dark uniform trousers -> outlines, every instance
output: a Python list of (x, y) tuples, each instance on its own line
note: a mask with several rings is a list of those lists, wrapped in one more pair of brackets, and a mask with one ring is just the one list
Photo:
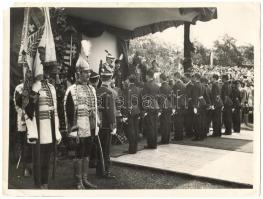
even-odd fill
[(165, 109), (167, 110), (163, 110), (161, 115), (160, 116), (160, 125), (161, 139), (161, 143), (164, 144), (168, 144), (170, 141), (170, 136), (171, 128), (170, 130), (171, 116), (171, 110), (169, 109)]
[(222, 123), (221, 119), (222, 115), (221, 108), (219, 107), (217, 108), (215, 108), (212, 112), (212, 119), (213, 131), (213, 135), (220, 136), (221, 136), (221, 131)]
[(225, 134), (231, 134), (232, 132), (232, 109), (233, 103), (230, 97), (232, 92), (229, 84), (228, 83), (224, 83), (221, 90), (221, 97), (224, 103), (223, 114), (223, 121), (225, 128)]
[(212, 110), (207, 110), (206, 113), (206, 124), (205, 131), (207, 135), (209, 132), (210, 125), (213, 119), (212, 120), (213, 114)]
[(27, 141), (27, 132), (25, 131), (21, 131), (23, 132), (18, 132), (18, 141), (21, 148), (21, 157), (22, 163), (23, 168), (25, 168), (27, 164), (33, 163), (32, 162), (32, 148), (31, 144), (28, 144)]
[(158, 111), (156, 110), (150, 110), (146, 112), (148, 113), (147, 114), (144, 119), (144, 128), (147, 140), (147, 146), (150, 148), (157, 148), (157, 142), (158, 124)]
[[(53, 148), (53, 144), (52, 143), (50, 144), (40, 144), (40, 173), (36, 172), (38, 171), (37, 166), (38, 168), (37, 158), (39, 154), (37, 152), (37, 144), (35, 144), (34, 143), (32, 153), (33, 151), (32, 159), (33, 157), (33, 170), (34, 180), (35, 186), (39, 187), (44, 184), (48, 184), (49, 172), (49, 166), (51, 153)], [(39, 184), (38, 179), (40, 179), (40, 183), (42, 184)]]
[(197, 114), (194, 114), (193, 120), (193, 124), (194, 134), (195, 138), (200, 139), (206, 138), (205, 137), (206, 133), (205, 131), (206, 125), (205, 110), (201, 109), (199, 109)]
[(233, 127), (234, 132), (240, 133), (240, 128), (241, 122), (240, 118), (241, 120), (240, 116), (241, 112), (240, 114), (240, 108), (239, 107), (235, 108), (235, 109), (232, 115)]
[(138, 141), (139, 125), (139, 115), (129, 115), (128, 118), (128, 122), (125, 124), (124, 125), (125, 130), (127, 139), (128, 139), (129, 145), (128, 153), (133, 154), (137, 152)]
[(188, 109), (186, 109), (185, 113), (185, 117), (184, 121), (185, 127), (186, 136), (188, 137), (192, 137), (193, 135), (193, 120), (194, 118), (193, 107), (188, 107)]
[[(100, 129), (99, 132), (99, 137), (101, 142), (102, 152), (103, 150), (103, 155), (105, 170), (107, 172), (109, 172), (110, 162), (110, 150), (111, 142), (112, 138), (111, 131), (110, 129)], [(96, 171), (96, 174), (99, 175), (104, 175), (102, 167), (102, 163), (99, 157), (98, 159)]]
[(231, 107), (224, 107), (223, 112), (223, 121), (225, 128), (225, 134), (231, 134), (232, 132), (231, 133), (232, 129), (232, 111)]
[(200, 122), (200, 127), (199, 138), (202, 139), (206, 137), (207, 133), (207, 114), (206, 116), (207, 110), (205, 108), (201, 108), (200, 111), (200, 119), (201, 117)]
[(240, 131), (241, 119), (241, 115), (240, 111), (241, 107), (241, 94), (239, 90), (237, 89), (233, 89), (232, 93), (231, 94), (231, 98), (233, 102), (233, 106), (234, 110), (232, 114), (233, 128), (234, 132), (235, 132), (239, 133)]
[(174, 127), (174, 140), (182, 140), (183, 138), (184, 122), (184, 112), (186, 112), (182, 109), (178, 109), (173, 117)]

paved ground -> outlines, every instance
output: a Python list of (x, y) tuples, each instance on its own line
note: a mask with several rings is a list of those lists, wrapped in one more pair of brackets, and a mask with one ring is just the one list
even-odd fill
[[(244, 188), (249, 188), (249, 187), (236, 184), (232, 183), (223, 183), (218, 181), (214, 181), (196, 178), (163, 171), (152, 170), (144, 168), (133, 166), (130, 167), (126, 165), (112, 164), (112, 172), (116, 177), (116, 179), (107, 180), (96, 177), (94, 169), (90, 169), (89, 176), (90, 181), (95, 184), (98, 185), (98, 189), (211, 189)], [(72, 172), (72, 160), (64, 160), (59, 162), (57, 172), (57, 177), (55, 181), (51, 179), (49, 189), (75, 189), (74, 184), (74, 180)], [(32, 178), (30, 177), (21, 177), (21, 170), (16, 170), (14, 165), (10, 170), (11, 176), (10, 174), (9, 189), (30, 189), (34, 188)]]
[(112, 158), (112, 161), (132, 165), (141, 166), (175, 172), (187, 174), (195, 176), (203, 177), (232, 182), (239, 183), (248, 184), (252, 185), (252, 180), (251, 172), (253, 164), (252, 154), (248, 153), (235, 152), (231, 151), (201, 147), (182, 145), (170, 144), (168, 145), (161, 145), (155, 150), (144, 150), (140, 151), (136, 154), (124, 155), (116, 158)]
[[(112, 171), (117, 178), (114, 180), (108, 180), (97, 178), (95, 174), (95, 169), (90, 169), (89, 178), (91, 182), (98, 185), (98, 189), (192, 189), (198, 189), (243, 188), (249, 188), (253, 187), (239, 183), (251, 184), (251, 169), (252, 159), (251, 161), (253, 142), (253, 131), (242, 131), (240, 135), (234, 134), (225, 138), (209, 138), (200, 144), (187, 139), (182, 143), (158, 146), (158, 150), (142, 150), (146, 140), (141, 140), (139, 146), (139, 152), (134, 155), (126, 155), (128, 144), (113, 146), (112, 151), (113, 159)], [(50, 180), (50, 189), (74, 189), (74, 179), (72, 171), (73, 166), (71, 159), (58, 161), (57, 176), (56, 181)], [(31, 178), (21, 177), (21, 170), (15, 170), (15, 164), (11, 162), (9, 172), (9, 188), (24, 189), (34, 188)], [(229, 182), (218, 181), (219, 178)], [(226, 179), (226, 174), (232, 178)], [(211, 143), (217, 143), (214, 147)], [(199, 178), (199, 176), (208, 178)], [(239, 182), (238, 184), (231, 182)]]
[(234, 133), (231, 135), (225, 135), (220, 138), (209, 137), (203, 141), (199, 141), (195, 142), (190, 139), (185, 139), (182, 141), (172, 142), (172, 144), (166, 145), (160, 145), (157, 150), (144, 150), (145, 140), (142, 140), (139, 145), (137, 154), (127, 154), (128, 145), (116, 146), (113, 147), (112, 160), (115, 162), (135, 166), (140, 166), (155, 169), (159, 169), (172, 172), (179, 173), (208, 178), (216, 180), (220, 180), (237, 183), (252, 185), (253, 177), (251, 171), (253, 167), (253, 131), (242, 128), (241, 133)]

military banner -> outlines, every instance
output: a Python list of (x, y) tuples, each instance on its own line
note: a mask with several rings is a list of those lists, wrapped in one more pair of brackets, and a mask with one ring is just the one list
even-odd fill
[[(43, 73), (43, 62), (46, 64), (53, 64), (56, 62), (56, 58), (55, 45), (51, 28), (49, 12), (49, 8), (24, 8), (24, 19), (21, 40), (21, 45), (19, 53), (18, 64), (23, 67), (24, 79), (23, 104), (23, 108), (28, 104), (29, 100), (29, 93), (32, 87), (32, 84), (36, 81), (42, 79)], [(43, 60), (40, 60), (40, 55), (39, 50), (41, 47), (43, 50)]]

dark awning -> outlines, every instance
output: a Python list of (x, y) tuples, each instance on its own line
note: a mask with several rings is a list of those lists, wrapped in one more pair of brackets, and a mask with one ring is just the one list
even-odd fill
[(81, 20), (85, 23), (89, 23), (93, 22), (104, 25), (113, 29), (115, 28), (120, 31), (122, 35), (129, 39), (161, 31), (171, 27), (176, 27), (183, 24), (187, 22), (194, 24), (198, 21), (208, 21), (217, 18), (217, 8), (65, 8), (66, 13), (70, 16)]

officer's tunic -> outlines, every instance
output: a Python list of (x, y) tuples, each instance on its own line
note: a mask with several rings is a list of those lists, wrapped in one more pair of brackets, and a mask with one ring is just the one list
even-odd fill
[(70, 132), (69, 136), (77, 137), (89, 137), (91, 136), (91, 132), (97, 128), (97, 103), (96, 92), (93, 86), (89, 85), (86, 85), (74, 84), (68, 88), (65, 95), (64, 102), (66, 113), (65, 111), (66, 119), (66, 123), (68, 131), (70, 131), (69, 127), (70, 128), (77, 124), (78, 128), (78, 132), (74, 134), (74, 133)]
[(232, 132), (232, 107), (233, 103), (230, 97), (231, 95), (231, 90), (230, 86), (228, 82), (225, 82), (222, 87), (221, 93), (221, 97), (224, 105), (223, 114), (223, 121), (225, 128), (225, 134), (231, 134)]
[(163, 82), (160, 88), (160, 93), (159, 102), (161, 114), (160, 117), (160, 132), (162, 136), (161, 141), (162, 144), (167, 144), (170, 142), (170, 138), (171, 128), (170, 128), (172, 109), (172, 89), (168, 84), (168, 82)]
[(173, 114), (173, 119), (174, 125), (173, 123), (174, 129), (174, 139), (177, 140), (182, 140), (183, 138), (184, 123), (185, 105), (185, 87), (182, 81), (180, 79), (176, 81), (173, 88), (173, 92), (175, 97), (173, 102), (175, 109), (176, 110), (174, 116)]
[(125, 134), (128, 139), (129, 145), (129, 150), (128, 148), (129, 153), (136, 153), (137, 151), (138, 139), (139, 129), (139, 125), (140, 109), (140, 89), (133, 84), (130, 84), (128, 88), (124, 89), (123, 94), (123, 99), (122, 114), (124, 118), (127, 118), (127, 120), (124, 124), (124, 128)]
[(144, 118), (144, 131), (147, 138), (147, 147), (149, 148), (153, 148), (153, 149), (157, 148), (157, 144), (158, 122), (158, 117), (159, 105), (157, 100), (159, 93), (159, 86), (152, 80), (150, 81), (145, 83), (142, 92), (142, 107), (143, 113), (147, 113), (147, 114)]
[[(112, 130), (116, 128), (116, 106), (114, 98), (114, 95), (111, 90), (109, 86), (102, 84), (100, 88), (97, 89), (98, 108), (98, 112), (101, 123), (101, 127), (99, 133), (99, 137), (100, 137), (103, 154), (104, 158), (105, 168), (106, 172), (109, 172), (110, 162), (110, 152), (111, 140), (112, 136), (111, 134)], [(97, 166), (97, 174), (99, 175), (103, 175), (101, 167), (102, 164), (99, 162)]]
[(215, 136), (221, 136), (221, 123), (222, 125), (221, 119), (222, 111), (221, 111), (223, 104), (221, 98), (220, 92), (220, 88), (218, 82), (214, 82), (212, 83), (211, 94), (211, 102), (213, 107), (214, 105), (214, 110), (212, 110), (212, 116), (213, 134)]

